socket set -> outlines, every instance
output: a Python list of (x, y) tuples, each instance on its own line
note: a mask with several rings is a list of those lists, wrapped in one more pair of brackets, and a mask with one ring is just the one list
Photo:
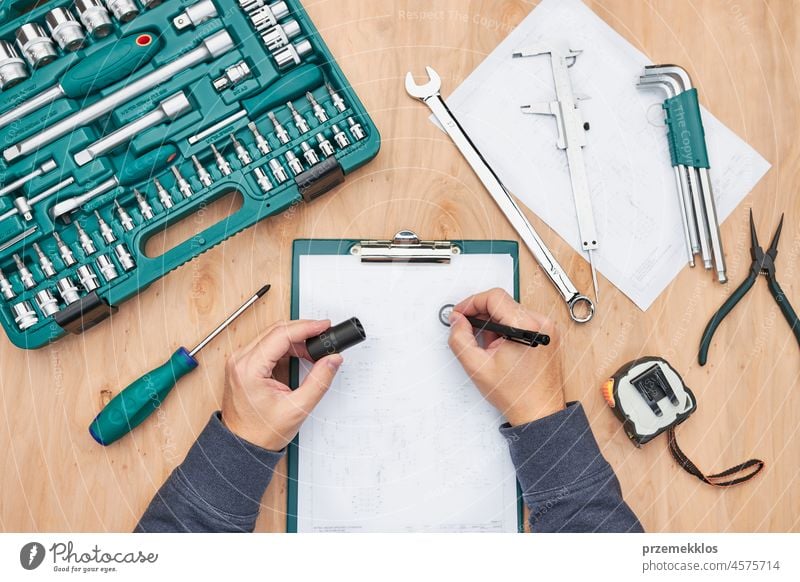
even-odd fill
[[(378, 131), (298, 0), (73, 0), (36, 3), (31, 0), (0, 1), (0, 186), (0, 321), (12, 343), (22, 348), (39, 348), (69, 333), (81, 333), (114, 313), (119, 305), (159, 278), (240, 231), (299, 202), (310, 202), (343, 182), (346, 175), (375, 158), (381, 145)], [(145, 253), (148, 240), (232, 193), (242, 204), (234, 213), (155, 257)]]

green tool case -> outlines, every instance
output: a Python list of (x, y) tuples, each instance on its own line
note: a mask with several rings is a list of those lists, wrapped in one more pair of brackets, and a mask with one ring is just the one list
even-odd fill
[[(38, 348), (70, 332), (79, 333), (104, 319), (121, 304), (160, 277), (245, 228), (300, 201), (311, 201), (341, 183), (346, 175), (376, 157), (381, 143), (378, 131), (298, 0), (56, 0), (49, 2), (0, 0), (0, 305), (0, 320), (11, 342), (22, 348)], [(232, 192), (239, 192), (241, 207), (233, 214), (156, 257), (144, 254), (148, 239)]]

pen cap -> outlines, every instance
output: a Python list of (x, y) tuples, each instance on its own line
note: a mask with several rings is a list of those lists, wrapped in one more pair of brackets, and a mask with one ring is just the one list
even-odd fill
[(345, 321), (330, 328), (319, 335), (306, 340), (306, 348), (312, 360), (316, 361), (328, 355), (342, 352), (344, 350), (360, 343), (366, 339), (366, 334), (363, 326), (357, 318), (354, 317)]

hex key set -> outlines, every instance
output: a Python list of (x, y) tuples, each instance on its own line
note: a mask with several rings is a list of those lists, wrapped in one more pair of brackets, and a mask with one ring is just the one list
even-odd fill
[[(160, 277), (245, 228), (300, 201), (313, 201), (377, 155), (381, 143), (378, 131), (299, 1), (230, 0), (58, 0), (37, 4), (29, 0), (0, 1), (0, 176), (0, 321), (12, 343), (23, 348), (38, 348), (69, 333), (79, 333), (106, 318), (121, 304)], [(147, 256), (144, 247), (150, 238), (231, 193), (237, 193), (243, 203), (235, 213), (156, 257)]]

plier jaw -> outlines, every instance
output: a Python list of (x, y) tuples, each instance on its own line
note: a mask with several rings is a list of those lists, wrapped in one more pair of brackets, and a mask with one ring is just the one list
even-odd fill
[(776, 279), (775, 272), (775, 262), (778, 252), (777, 248), (781, 233), (784, 219), (783, 214), (766, 253), (759, 243), (751, 209), (750, 214), (751, 255), (752, 261), (748, 276), (712, 317), (706, 327), (701, 340), (698, 360), (701, 366), (705, 364), (713, 335), (721, 322), (725, 317), (746, 294), (754, 284), (760, 274), (767, 278), (769, 290), (791, 328), (800, 345), (800, 320), (791, 305)]

